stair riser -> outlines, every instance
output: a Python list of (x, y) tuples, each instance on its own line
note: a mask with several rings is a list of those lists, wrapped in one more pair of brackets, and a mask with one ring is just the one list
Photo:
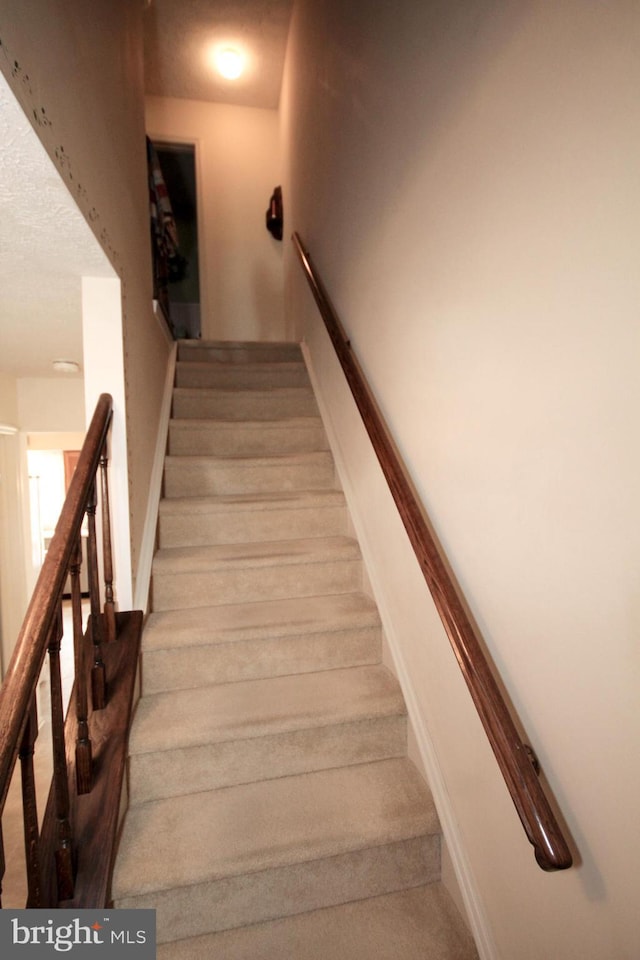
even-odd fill
[(302, 417), (318, 417), (318, 410), (312, 391), (300, 390), (265, 393), (257, 391), (209, 393), (203, 390), (186, 393), (174, 392), (172, 416), (176, 418), (211, 418), (231, 421), (254, 420), (269, 421), (281, 418)]
[[(371, 960), (478, 960), (478, 955), (468, 928), (441, 883), (433, 883), (370, 899), (356, 901), (273, 921), (215, 933), (196, 938), (159, 944), (156, 960), (264, 960)], [(291, 949), (295, 943), (295, 955)]]
[(437, 835), (386, 844), (336, 856), (185, 887), (177, 887), (144, 895), (117, 899), (114, 904), (116, 909), (156, 908), (158, 942), (165, 942), (241, 926), (401, 890), (437, 881), (440, 873), (440, 843)]
[(238, 494), (275, 493), (290, 491), (333, 489), (335, 485), (335, 476), (333, 462), (330, 453), (306, 454), (297, 462), (277, 459), (261, 461), (226, 462), (222, 460), (210, 461), (198, 458), (182, 460), (166, 459), (164, 477), (164, 491), (167, 498), (181, 497), (220, 496)]
[(334, 536), (347, 534), (347, 516), (345, 506), (331, 506), (312, 509), (256, 510), (185, 514), (161, 515), (159, 522), (159, 542), (161, 547), (200, 546), (248, 542), (267, 542), (271, 540)]
[(194, 344), (178, 344), (178, 361), (183, 362), (206, 362), (214, 364), (229, 365), (252, 363), (300, 363), (302, 357), (300, 346), (294, 343), (277, 343), (233, 344), (222, 342), (200, 343)]
[(406, 751), (406, 719), (400, 715), (253, 738), (132, 756), (130, 760), (130, 801), (132, 805), (163, 798), (286, 776), (403, 756)]
[(178, 362), (176, 369), (176, 387), (187, 387), (262, 389), (272, 387), (296, 387), (309, 385), (309, 379), (304, 363), (285, 363), (241, 364), (202, 363), (192, 362)]
[(248, 603), (259, 601), (319, 595), (347, 593), (361, 589), (361, 564), (359, 560), (334, 560), (303, 564), (271, 565), (267, 567), (254, 567), (237, 570), (230, 569), (208, 572), (173, 573), (166, 571), (153, 574), (153, 609), (157, 611), (223, 604)]
[(259, 639), (174, 649), (151, 650), (143, 654), (143, 685), (145, 695), (176, 689), (190, 689), (213, 684), (258, 679), (378, 663), (381, 656), (381, 639), (379, 627), (368, 627), (356, 630), (267, 639)]
[(258, 425), (235, 423), (231, 428), (225, 423), (192, 424), (184, 421), (171, 421), (169, 431), (169, 453), (173, 455), (231, 457), (254, 457), (303, 453), (328, 450), (328, 445), (321, 421), (315, 418), (308, 418), (308, 423), (278, 421), (274, 424), (266, 422)]

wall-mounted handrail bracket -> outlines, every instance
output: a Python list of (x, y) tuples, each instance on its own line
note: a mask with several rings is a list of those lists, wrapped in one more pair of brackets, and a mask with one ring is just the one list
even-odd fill
[(541, 771), (540, 764), (537, 756), (534, 750), (529, 744), (525, 743), (524, 746), (525, 751), (532, 765), (535, 772), (539, 776)]

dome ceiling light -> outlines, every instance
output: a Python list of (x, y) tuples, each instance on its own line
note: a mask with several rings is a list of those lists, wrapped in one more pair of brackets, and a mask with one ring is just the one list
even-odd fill
[(232, 47), (226, 47), (216, 50), (214, 57), (214, 61), (217, 71), (224, 77), (231, 80), (238, 79), (244, 71), (245, 65), (245, 57), (240, 51)]
[(79, 363), (73, 360), (65, 359), (59, 359), (52, 361), (52, 366), (55, 371), (59, 373), (65, 373), (67, 374), (78, 373), (80, 369)]

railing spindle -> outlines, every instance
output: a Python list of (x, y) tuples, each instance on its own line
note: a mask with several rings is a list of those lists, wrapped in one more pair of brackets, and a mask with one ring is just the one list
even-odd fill
[(88, 719), (88, 704), (87, 675), (85, 659), (85, 639), (83, 633), (81, 590), (80, 579), (82, 559), (81, 539), (79, 536), (70, 567), (71, 593), (75, 671), (75, 703), (77, 723), (76, 754), (76, 786), (78, 795), (90, 793), (92, 783), (92, 746), (89, 734)]
[(2, 827), (2, 823), (0, 818), (0, 909), (2, 909), (2, 903), (3, 881), (6, 868)]
[(34, 769), (34, 748), (38, 733), (38, 725), (35, 695), (26, 721), (19, 752), (21, 771), (25, 853), (28, 890), (27, 908), (35, 908), (43, 906), (42, 897), (42, 881), (40, 851), (40, 839)]
[(109, 497), (107, 445), (105, 441), (100, 460), (101, 488), (103, 556), (103, 565), (105, 589), (104, 618), (106, 637), (107, 642), (114, 642), (116, 635), (116, 625), (113, 586), (113, 565)]
[(88, 537), (88, 573), (91, 611), (91, 633), (93, 645), (93, 665), (91, 675), (92, 697), (93, 710), (103, 709), (106, 704), (106, 682), (105, 667), (102, 657), (103, 626), (100, 611), (100, 595), (98, 565), (98, 558), (95, 520), (97, 500), (95, 478), (92, 483), (87, 505)]
[(74, 887), (72, 837), (69, 815), (70, 809), (64, 731), (64, 713), (60, 661), (60, 648), (63, 630), (62, 621), (62, 610), (59, 606), (51, 628), (48, 647), (50, 671), (51, 713), (55, 797), (58, 834), (55, 855), (58, 896), (60, 900), (70, 899), (73, 895)]

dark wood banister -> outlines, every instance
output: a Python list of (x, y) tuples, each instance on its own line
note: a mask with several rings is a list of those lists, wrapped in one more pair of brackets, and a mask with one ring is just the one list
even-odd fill
[(3, 808), (25, 721), (28, 715), (46, 652), (50, 634), (58, 608), (59, 599), (77, 543), (91, 485), (94, 481), (112, 416), (112, 397), (103, 393), (99, 398), (63, 508), (43, 563), (0, 693), (0, 811)]
[(534, 848), (536, 861), (544, 871), (568, 869), (573, 863), (571, 851), (538, 777), (537, 764), (532, 750), (520, 737), (516, 724), (432, 534), (406, 469), (399, 456), (385, 422), (315, 267), (298, 234), (294, 233), (291, 239), (363, 420), (439, 614), (527, 836)]
[[(28, 907), (96, 908), (108, 906), (125, 777), (128, 734), (133, 711), (143, 617), (142, 611), (115, 611), (107, 450), (113, 407), (111, 395), (101, 394), (98, 402), (0, 692), (0, 818), (3, 812), (11, 778), (18, 758), (20, 762)], [(36, 794), (35, 771), (35, 745), (38, 734), (36, 690), (47, 653), (49, 665), (51, 744), (54, 770), (41, 825)], [(61, 643), (63, 636), (63, 590), (70, 584), (73, 637), (65, 636), (65, 652), (72, 638), (75, 673), (66, 718), (61, 671)], [(90, 613), (85, 633), (83, 624), (80, 578), (85, 535)], [(104, 606), (101, 610), (96, 522), (98, 472), (102, 522), (101, 536)], [(6, 867), (2, 834), (0, 827), (0, 909), (2, 905), (2, 885)], [(9, 896), (17, 895), (15, 884)]]

